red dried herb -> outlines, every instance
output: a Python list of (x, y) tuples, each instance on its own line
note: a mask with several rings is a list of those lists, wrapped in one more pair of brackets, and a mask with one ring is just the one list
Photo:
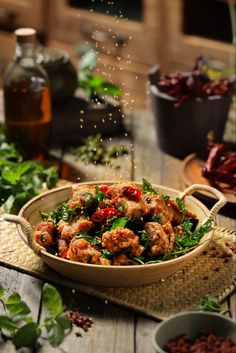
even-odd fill
[(170, 74), (166, 74), (161, 77), (157, 83), (157, 86), (160, 91), (172, 97), (176, 98), (175, 106), (180, 106), (183, 102), (194, 99), (199, 98), (204, 99), (211, 96), (222, 96), (226, 95), (230, 91), (231, 83), (228, 78), (221, 78), (217, 80), (212, 80), (206, 72), (201, 70), (201, 65), (202, 67), (204, 59), (201, 55), (196, 61), (195, 65), (192, 72), (188, 73), (181, 73), (179, 72)]

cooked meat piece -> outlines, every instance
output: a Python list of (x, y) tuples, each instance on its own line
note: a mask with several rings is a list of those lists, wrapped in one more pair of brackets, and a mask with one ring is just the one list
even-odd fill
[(134, 256), (140, 256), (145, 248), (143, 246), (139, 244), (139, 238), (135, 233), (130, 230), (126, 228), (117, 227), (116, 229), (103, 233), (102, 238), (102, 246), (106, 248), (108, 251), (115, 252), (121, 252), (130, 248), (130, 249), (129, 253), (133, 255)]
[(80, 207), (91, 207), (92, 203), (96, 200), (96, 190), (95, 186), (91, 185), (84, 185), (76, 184), (72, 186), (72, 190), (71, 197), (69, 203), (70, 208), (75, 209), (73, 208)]
[(149, 210), (147, 206), (142, 200), (138, 201), (134, 201), (126, 200), (123, 205), (124, 211), (124, 215), (131, 218), (132, 219), (140, 219), (149, 212)]
[(71, 224), (63, 220), (60, 220), (58, 223), (58, 231), (62, 238), (68, 241), (70, 241), (74, 236), (80, 232), (88, 232), (92, 229), (94, 225), (93, 225), (92, 221), (89, 220), (83, 217), (80, 217), (76, 222), (72, 223)]
[(178, 206), (174, 204), (174, 202), (170, 200), (166, 202), (162, 196), (160, 195), (156, 195), (149, 193), (147, 193), (143, 198), (149, 210), (149, 214), (156, 215), (160, 216), (162, 224), (164, 224), (169, 221), (171, 222), (179, 217), (178, 214)]
[(132, 264), (129, 258), (124, 254), (119, 254), (118, 256), (114, 257), (113, 261), (113, 265), (119, 266), (130, 265)]
[(124, 189), (126, 189), (128, 187), (136, 188), (135, 183), (129, 182), (121, 182), (117, 183), (112, 184), (114, 185), (109, 186), (109, 194), (111, 198), (119, 195), (120, 196), (124, 196), (123, 193)]
[(84, 263), (95, 264), (101, 264), (101, 259), (102, 253), (94, 246), (90, 244), (87, 240), (83, 239), (79, 239), (73, 238), (71, 241), (67, 255), (70, 260), (76, 261)]
[(183, 217), (184, 216), (180, 214), (180, 211), (179, 206), (172, 200), (170, 199), (166, 201), (166, 204), (168, 208), (169, 214), (169, 220), (172, 222), (176, 223), (180, 223), (182, 221)]
[(160, 225), (159, 223), (155, 222), (147, 222), (144, 228), (149, 238), (149, 242), (148, 253), (149, 256), (155, 256), (159, 254), (165, 254), (170, 252), (174, 249), (173, 248), (175, 237), (174, 232), (172, 226), (170, 222), (165, 223), (164, 225)]
[(34, 235), (35, 242), (42, 246), (42, 247), (47, 248), (50, 246), (54, 245), (55, 241), (54, 240), (53, 234), (55, 229), (53, 223), (50, 221), (43, 221), (38, 224), (35, 230)]

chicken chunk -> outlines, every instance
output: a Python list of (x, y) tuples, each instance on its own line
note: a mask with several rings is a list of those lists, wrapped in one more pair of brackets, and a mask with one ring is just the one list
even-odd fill
[(95, 246), (90, 244), (87, 240), (83, 239), (79, 239), (73, 238), (71, 241), (67, 255), (70, 260), (76, 261), (84, 263), (95, 264), (105, 264), (105, 261), (101, 263), (101, 258), (102, 254)]
[(69, 241), (77, 234), (81, 232), (88, 232), (94, 227), (93, 222), (85, 218), (82, 217), (78, 219), (78, 220), (71, 224), (70, 223), (63, 220), (60, 220), (58, 224), (58, 231), (61, 236), (61, 238), (66, 240)]
[(165, 223), (164, 225), (160, 225), (159, 223), (155, 222), (147, 222), (144, 228), (149, 238), (148, 255), (152, 257), (161, 254), (165, 254), (171, 252), (173, 249), (174, 244), (175, 236), (172, 226), (170, 222)]
[(91, 185), (84, 185), (76, 184), (72, 186), (72, 190), (71, 197), (69, 203), (70, 208), (73, 209), (77, 207), (90, 207), (92, 204), (96, 199), (96, 190), (95, 186)]
[(53, 223), (50, 221), (41, 221), (37, 226), (35, 230), (34, 235), (35, 242), (42, 246), (42, 247), (47, 248), (50, 246), (54, 245), (55, 241), (54, 240), (53, 234), (55, 230), (54, 227)]
[(156, 195), (149, 193), (147, 193), (143, 198), (149, 210), (149, 213), (153, 215), (159, 215), (162, 223), (163, 224), (169, 221), (171, 222), (173, 218), (173, 214), (174, 212), (171, 207), (168, 207), (164, 199), (161, 195)]
[(118, 255), (114, 257), (113, 261), (113, 265), (118, 266), (130, 265), (132, 264), (130, 259), (124, 254), (118, 254)]
[(106, 248), (108, 251), (113, 252), (122, 252), (128, 249), (131, 250), (128, 252), (134, 256), (140, 256), (145, 248), (143, 246), (139, 244), (139, 237), (132, 231), (127, 228), (123, 228), (119, 227), (115, 229), (104, 233), (103, 232), (102, 239), (102, 246)]

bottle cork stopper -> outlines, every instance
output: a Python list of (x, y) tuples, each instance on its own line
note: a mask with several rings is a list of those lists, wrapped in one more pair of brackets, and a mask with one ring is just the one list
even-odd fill
[(15, 29), (15, 33), (17, 42), (22, 43), (31, 43), (35, 41), (36, 37), (36, 30), (32, 28), (20, 28), (16, 30)]

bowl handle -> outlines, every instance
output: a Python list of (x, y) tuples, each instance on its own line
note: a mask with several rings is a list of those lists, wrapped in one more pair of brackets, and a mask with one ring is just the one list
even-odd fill
[(183, 200), (185, 196), (190, 195), (195, 192), (200, 190), (209, 192), (210, 193), (214, 195), (218, 200), (211, 209), (207, 217), (202, 223), (204, 223), (209, 220), (214, 220), (215, 217), (219, 210), (225, 205), (227, 201), (224, 195), (218, 190), (210, 186), (202, 184), (194, 184), (184, 190), (179, 196), (180, 199)]
[(14, 223), (19, 224), (21, 225), (27, 237), (28, 244), (29, 246), (34, 252), (37, 256), (40, 256), (41, 251), (43, 248), (38, 244), (34, 241), (33, 235), (33, 231), (29, 222), (24, 218), (20, 216), (16, 215), (8, 214), (4, 214), (3, 217), (4, 220), (10, 222)]

